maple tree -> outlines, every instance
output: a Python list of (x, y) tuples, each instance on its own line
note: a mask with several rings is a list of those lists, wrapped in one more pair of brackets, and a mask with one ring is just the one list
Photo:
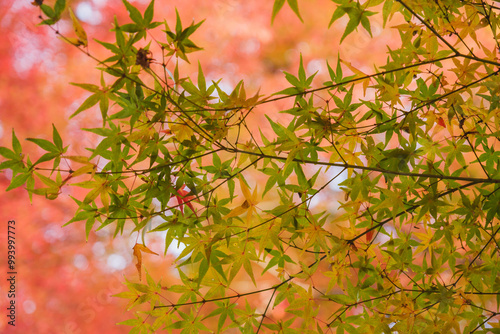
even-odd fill
[[(124, 0), (130, 23), (113, 22), (114, 42), (97, 41), (109, 54), (101, 60), (88, 50), (88, 34), (63, 0), (58, 0), (51, 6), (36, 1), (44, 16), (43, 24), (53, 27), (65, 14), (75, 30), (72, 36), (57, 35), (98, 62), (101, 79), (98, 84), (74, 83), (91, 94), (71, 115), (77, 117), (91, 109), (99, 109), (102, 125), (85, 130), (102, 138), (89, 155), (72, 155), (54, 125), (51, 139), (28, 139), (47, 153), (33, 158), (27, 155), (13, 130), (11, 148), (0, 147), (1, 168), (13, 171), (8, 191), (23, 186), (30, 194), (57, 201), (64, 187), (78, 187), (88, 191), (73, 199), (79, 208), (68, 224), (83, 222), (87, 239), (93, 229), (112, 229), (115, 235), (135, 232), (140, 240), (131, 250), (137, 259), (138, 281), (127, 280), (127, 291), (115, 295), (127, 299), (135, 317), (123, 322), (135, 333), (180, 329), (184, 332), (221, 331), (237, 328), (244, 332), (437, 332), (491, 332), (499, 330), (499, 212), (498, 103), (499, 71), (497, 31), (499, 7), (487, 1), (420, 1), (378, 0), (359, 2), (335, 0), (329, 25), (346, 20), (339, 50), (357, 30), (373, 35), (372, 22), (378, 18), (385, 29), (396, 28), (401, 40), (389, 43), (386, 62), (369, 71), (340, 56), (335, 64), (325, 63), (329, 78), (322, 85), (315, 81), (317, 73), (307, 73), (302, 55), (298, 55), (298, 74), (283, 73), (289, 85), (269, 95), (248, 91), (242, 80), (229, 92), (217, 80), (206, 80), (201, 63), (195, 80), (182, 75), (182, 66), (200, 46), (195, 36), (203, 21), (185, 25), (177, 11), (175, 21), (155, 21), (153, 0), (142, 12)], [(159, 234), (165, 238), (165, 253), (171, 243), (186, 245), (177, 260), (181, 284), (171, 284), (147, 270), (143, 279), (143, 256), (159, 256), (146, 245), (147, 235)], [(286, 1), (276, 0), (269, 17), (277, 21)], [(300, 20), (305, 20), (296, 0), (286, 2)], [(260, 114), (266, 116), (268, 129), (250, 120)], [(341, 191), (340, 206), (333, 205)], [(280, 115), (269, 113), (277, 107)]]

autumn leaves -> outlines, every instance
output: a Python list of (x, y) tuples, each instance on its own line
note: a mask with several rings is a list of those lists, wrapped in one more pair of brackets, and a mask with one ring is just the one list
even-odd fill
[[(239, 180), (241, 191), (244, 197), (244, 200), (242, 204), (231, 210), (228, 214), (224, 216), (224, 219), (241, 216), (246, 213), (246, 221), (248, 225), (251, 220), (253, 215), (256, 211), (256, 206), (259, 202), (259, 198), (258, 191), (256, 186), (252, 194), (244, 179), (240, 173)], [(185, 186), (182, 186), (173, 197), (175, 197), (177, 201), (180, 210), (183, 215), (184, 213), (184, 204), (189, 207), (194, 214), (198, 216), (192, 202), (196, 199), (196, 195), (189, 195), (190, 193)]]
[(245, 199), (243, 203), (239, 206), (235, 208), (228, 214), (224, 217), (227, 218), (236, 217), (246, 213), (246, 220), (247, 226), (250, 225), (251, 220), (253, 215), (256, 211), (256, 206), (259, 202), (259, 198), (256, 186), (252, 194), (241, 175), (240, 174), (239, 180), (242, 193)]

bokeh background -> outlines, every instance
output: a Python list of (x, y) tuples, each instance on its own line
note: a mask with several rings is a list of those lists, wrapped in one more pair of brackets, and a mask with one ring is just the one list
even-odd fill
[[(5, 192), (12, 176), (6, 171), (0, 175), (0, 237), (2, 248), (0, 255), (0, 306), (0, 333), (76, 334), (81, 333), (128, 333), (128, 327), (115, 325), (133, 316), (125, 312), (127, 302), (111, 296), (126, 289), (122, 284), (125, 279), (138, 280), (131, 251), (138, 235), (125, 234), (114, 239), (112, 230), (93, 231), (86, 242), (83, 222), (61, 227), (72, 217), (76, 207), (69, 195), (79, 196), (68, 186), (56, 201), (50, 201), (42, 197), (34, 197), (31, 203), (24, 188)], [(271, 26), (272, 0), (223, 0), (205, 1), (199, 0), (165, 1), (156, 1), (155, 20), (168, 22), (174, 27), (176, 7), (185, 25), (207, 19), (192, 39), (205, 50), (191, 55), (191, 65), (180, 61), (181, 75), (196, 78), (199, 60), (208, 80), (223, 79), (219, 85), (229, 93), (240, 80), (244, 80), (247, 94), (270, 94), (286, 87), (283, 71), (296, 74), (301, 54), (308, 75), (318, 72), (313, 84), (317, 86), (329, 79), (325, 59), (334, 67), (339, 56), (366, 73), (373, 71), (373, 66), (385, 62), (387, 46), (397, 40), (395, 32), (382, 28), (382, 23), (375, 18), (372, 24), (373, 40), (365, 30), (353, 33), (338, 47), (346, 21), (342, 19), (327, 29), (334, 7), (332, 1), (320, 0), (298, 1), (304, 23), (285, 5)], [(78, 49), (60, 40), (50, 28), (38, 25), (41, 12), (27, 0), (2, 0), (0, 4), (0, 145), (10, 147), (12, 128), (34, 161), (43, 153), (34, 145), (23, 139), (30, 137), (51, 139), (52, 123), (59, 129), (65, 145), (71, 145), (70, 153), (85, 155), (85, 147), (96, 146), (96, 138), (87, 137), (81, 128), (99, 126), (101, 119), (97, 110), (90, 110), (69, 121), (69, 117), (89, 94), (68, 82), (99, 83), (100, 74), (95, 62)], [(113, 42), (111, 23), (115, 15), (121, 24), (129, 21), (121, 1), (114, 0), (67, 1), (88, 33), (90, 52), (102, 60), (107, 54), (93, 39)], [(17, 268), (16, 297), (17, 314), (16, 327), (8, 326), (5, 307), (8, 301), (6, 294), (6, 237), (8, 220), (16, 220), (16, 264)], [(174, 264), (176, 249), (170, 249), (165, 256), (162, 239), (148, 238), (148, 247), (161, 256), (144, 256), (145, 265), (154, 276), (172, 285), (178, 277)], [(291, 101), (283, 101), (260, 109), (251, 122), (265, 123), (264, 114), (277, 116), (280, 108), (289, 108)], [(73, 34), (70, 19), (66, 16), (54, 27), (63, 35)], [(129, 1), (143, 12), (149, 1)], [(332, 204), (331, 203), (316, 203), (325, 207)]]

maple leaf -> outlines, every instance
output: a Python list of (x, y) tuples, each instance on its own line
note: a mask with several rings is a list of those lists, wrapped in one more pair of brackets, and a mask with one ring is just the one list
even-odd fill
[(183, 124), (181, 123), (179, 124), (175, 124), (171, 126), (171, 133), (173, 133), (177, 139), (178, 141), (182, 143), (183, 141), (188, 140), (193, 136), (194, 132), (191, 126), (187, 124)]
[(240, 186), (243, 194), (246, 200), (239, 206), (234, 209), (228, 214), (224, 218), (226, 219), (231, 217), (235, 217), (247, 212), (247, 216), (246, 218), (247, 224), (249, 223), (253, 214), (256, 210), (255, 207), (258, 203), (257, 186), (254, 190), (253, 194), (251, 194), (249, 189), (246, 185), (244, 181), (240, 175), (239, 181), (240, 179)]
[[(368, 232), (366, 233), (365, 238), (366, 236), (366, 241), (369, 242), (373, 239), (374, 231), (375, 230), (371, 230), (367, 229)], [(373, 226), (373, 223), (372, 224)]]
[(436, 123), (441, 126), (444, 127), (446, 127), (446, 125), (442, 117), (438, 117)]
[(85, 31), (76, 17), (70, 7), (69, 9), (69, 13), (72, 20), (74, 30), (76, 34), (77, 38), (76, 44), (74, 41), (70, 43), (77, 45), (76, 46), (82, 45), (86, 47), (87, 45), (88, 47), (88, 39)]
[(137, 258), (136, 268), (137, 268), (139, 275), (139, 280), (143, 279), (142, 278), (141, 268), (142, 266), (142, 252), (151, 253), (149, 254), (159, 255), (148, 248), (145, 245), (136, 243), (134, 247), (133, 248), (133, 256)]
[(185, 190), (185, 185), (183, 185), (177, 192), (178, 195), (174, 195), (176, 198), (179, 205), (180, 210), (184, 215), (184, 204), (186, 204), (193, 212), (196, 216), (198, 216), (197, 215), (193, 206), (191, 202), (196, 196), (193, 195), (187, 196), (189, 193), (189, 191)]
[(365, 78), (360, 81), (363, 83), (363, 93), (366, 94), (367, 88), (368, 88), (370, 83), (370, 79), (368, 75), (363, 72), (355, 67), (349, 62), (348, 62), (341, 59), (339, 60), (346, 65), (352, 72), (354, 72), (358, 79), (359, 78)]

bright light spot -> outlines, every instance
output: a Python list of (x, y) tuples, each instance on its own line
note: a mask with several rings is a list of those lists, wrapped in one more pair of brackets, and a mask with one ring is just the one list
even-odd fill
[(157, 208), (161, 208), (161, 203), (157, 198), (153, 198), (152, 203), (153, 206)]
[(103, 256), (105, 253), (105, 247), (103, 243), (101, 242), (96, 242), (92, 247), (92, 251), (93, 253), (96, 257)]
[(380, 24), (376, 22), (376, 23), (371, 26), (372, 36), (374, 37), (376, 37), (382, 34), (383, 28)]
[(100, 170), (104, 169), (104, 168), (109, 162), (109, 160), (102, 158), (100, 159), (99, 160), (99, 161), (97, 165), (97, 169)]
[(107, 0), (94, 0), (92, 1), (96, 6), (100, 7), (103, 7), (107, 2)]
[(329, 199), (321, 193), (317, 193), (315, 196), (310, 199), (309, 204), (309, 208), (312, 209), (313, 209), (320, 204)]
[(323, 67), (323, 62), (318, 59), (312, 59), (307, 65), (307, 73), (311, 75), (317, 72), (320, 73), (322, 73)]
[(84, 1), (86, 2), (81, 2), (77, 5), (76, 12), (77, 17), (82, 21), (90, 24), (95, 25), (100, 24), (102, 20), (102, 16), (100, 12), (99, 11), (94, 9), (91, 3)]
[(110, 269), (115, 270), (122, 270), (126, 268), (127, 263), (126, 259), (122, 256), (118, 254), (112, 254), (108, 257), (107, 261), (107, 265)]
[(23, 306), (25, 313), (30, 314), (32, 314), (36, 309), (36, 303), (34, 301), (30, 300), (27, 300), (23, 302)]
[(0, 123), (0, 138), (2, 138), (4, 133), (4, 129), (1, 122)]
[[(389, 241), (390, 240), (392, 235), (396, 232), (394, 228), (390, 226), (384, 226), (383, 228), (386, 234), (382, 233), (380, 233), (376, 234), (376, 242), (380, 244), (383, 244)], [(379, 230), (375, 230), (376, 233)]]
[(88, 268), (89, 264), (87, 259), (84, 255), (80, 254), (76, 254), (78, 255), (75, 255), (73, 261), (73, 265), (77, 268), (81, 270), (84, 270)]
[[(224, 92), (229, 95), (231, 94), (233, 88), (227, 83), (222, 81), (218, 83), (219, 88)], [(220, 99), (220, 98), (219, 94), (217, 90), (215, 90), (212, 95)], [(211, 82), (208, 80), (207, 78), (207, 82)]]
[(187, 246), (183, 243), (175, 240), (169, 245), (167, 252), (167, 254), (171, 254), (175, 256), (177, 258), (182, 252), (186, 247)]
[(335, 177), (335, 179), (330, 182), (328, 187), (332, 190), (335, 191), (339, 191), (341, 190), (339, 184), (346, 180), (347, 178), (347, 171), (345, 170), (341, 172), (341, 167), (332, 167), (327, 171), (328, 177), (332, 178)]
[(227, 94), (231, 94), (233, 88), (228, 84), (223, 82), (221, 82), (217, 85), (219, 85), (219, 88)]
[(245, 40), (240, 44), (240, 49), (243, 53), (248, 54), (252, 54), (258, 51), (260, 47), (260, 44), (258, 40), (254, 38), (249, 39)]
[(60, 240), (64, 238), (64, 233), (61, 228), (60, 226), (51, 226), (47, 227), (43, 235), (44, 238), (47, 242), (52, 243), (56, 241)]
[[(181, 262), (183, 258), (184, 259), (191, 255), (191, 252), (184, 257), (179, 259), (177, 259), (177, 257), (183, 252), (186, 247), (187, 246), (183, 243), (176, 240), (174, 240), (169, 246), (167, 252), (167, 254), (174, 256), (177, 260), (175, 261), (177, 262)], [(185, 267), (181, 267), (177, 268), (175, 265), (171, 265), (173, 266), (170, 266), (170, 274), (175, 277), (180, 278), (179, 270), (185, 273), (186, 273), (186, 269)]]
[(297, 45), (297, 49), (300, 53), (304, 55), (309, 53), (311, 49), (309, 44), (306, 42), (301, 42)]

